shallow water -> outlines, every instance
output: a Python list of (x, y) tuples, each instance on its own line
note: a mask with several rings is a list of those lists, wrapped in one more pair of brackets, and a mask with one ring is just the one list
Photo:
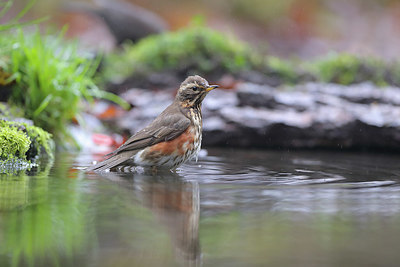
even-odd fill
[(209, 150), (208, 154), (172, 173), (143, 174), (123, 173), (86, 174), (78, 168), (89, 164), (94, 157), (87, 155), (59, 154), (53, 166), (31, 172), (31, 176), (0, 177), (0, 266), (201, 266), (398, 266), (400, 255), (400, 159), (398, 155), (339, 153), (327, 152), (301, 152)]

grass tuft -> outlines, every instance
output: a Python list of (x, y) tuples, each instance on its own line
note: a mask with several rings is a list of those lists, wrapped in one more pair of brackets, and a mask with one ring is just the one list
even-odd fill
[(7, 81), (9, 83), (8, 87), (0, 87), (0, 91), (6, 89), (10, 92), (9, 102), (23, 108), (25, 117), (33, 120), (36, 125), (54, 134), (59, 141), (65, 141), (69, 136), (66, 127), (80, 113), (82, 106), (82, 98), (90, 102), (95, 97), (109, 99), (126, 107), (128, 105), (116, 96), (110, 93), (101, 91), (92, 80), (98, 64), (98, 60), (94, 60), (87, 55), (78, 52), (76, 44), (65, 43), (63, 39), (63, 32), (55, 37), (50, 35), (42, 36), (38, 30), (32, 33), (25, 33), (19, 29), (16, 34), (0, 35), (0, 44), (5, 48), (0, 51), (0, 61), (5, 72), (10, 75)]

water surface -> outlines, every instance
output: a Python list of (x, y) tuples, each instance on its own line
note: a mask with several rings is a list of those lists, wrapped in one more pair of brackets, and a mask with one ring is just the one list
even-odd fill
[(209, 150), (208, 154), (172, 173), (168, 172), (150, 173), (122, 173), (86, 174), (78, 168), (88, 164), (95, 158), (90, 155), (59, 154), (53, 165), (22, 175), (0, 176), (0, 266), (228, 266), (398, 266), (400, 242), (400, 159), (397, 155), (351, 153)]

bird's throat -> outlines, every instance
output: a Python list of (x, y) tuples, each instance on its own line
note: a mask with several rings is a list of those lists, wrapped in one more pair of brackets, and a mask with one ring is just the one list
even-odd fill
[(188, 111), (188, 116), (192, 121), (193, 125), (194, 124), (200, 131), (202, 127), (202, 120), (201, 107), (199, 106), (194, 106), (196, 107), (189, 108)]

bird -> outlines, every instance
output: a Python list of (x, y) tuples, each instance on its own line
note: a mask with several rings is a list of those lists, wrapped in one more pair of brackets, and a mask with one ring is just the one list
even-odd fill
[(101, 171), (120, 170), (125, 167), (134, 166), (148, 167), (158, 169), (160, 168), (174, 170), (185, 162), (197, 156), (198, 152), (200, 151), (202, 139), (202, 117), (201, 108), (202, 102), (208, 93), (212, 90), (219, 87), (218, 85), (209, 85), (208, 81), (198, 75), (194, 75), (186, 78), (181, 84), (178, 90), (174, 101), (147, 126), (132, 136), (118, 148), (107, 155), (107, 159), (87, 168), (86, 171)]

